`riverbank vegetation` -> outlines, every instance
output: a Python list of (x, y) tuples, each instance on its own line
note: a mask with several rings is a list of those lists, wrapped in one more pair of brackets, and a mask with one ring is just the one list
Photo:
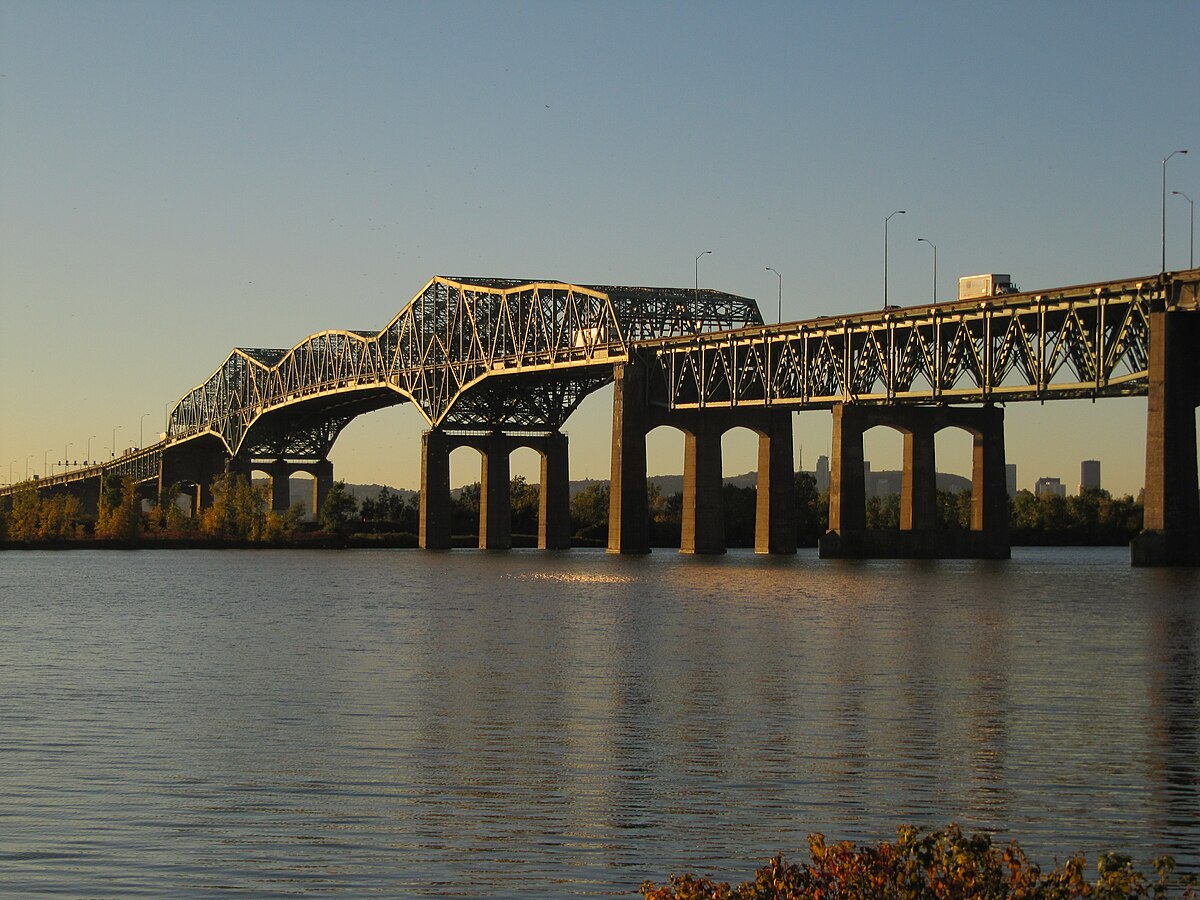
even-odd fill
[[(203, 541), (241, 545), (311, 545), (314, 539), (338, 545), (416, 547), (420, 498), (414, 493), (406, 497), (383, 487), (376, 496), (357, 500), (341, 481), (332, 485), (314, 522), (306, 522), (302, 503), (283, 511), (269, 510), (268, 488), (225, 474), (211, 485), (211, 503), (195, 516), (179, 501), (183, 491), (177, 484), (168, 489), (161, 504), (145, 500), (134, 482), (108, 478), (101, 487), (97, 512), (89, 516), (75, 495), (39, 493), (34, 482), (27, 482), (13, 496), (0, 501), (0, 540), (9, 545), (66, 544), (77, 542), (158, 543)], [(1009, 501), (1013, 545), (1125, 545), (1142, 529), (1142, 505), (1131, 497), (1114, 498), (1099, 489), (1071, 497), (1035, 496), (1023, 490)], [(607, 543), (609, 490), (607, 482), (593, 482), (570, 498), (573, 541), (579, 546), (603, 546)], [(812, 547), (827, 529), (829, 499), (809, 473), (795, 476), (794, 508), (799, 546)], [(757, 489), (728, 484), (723, 487), (726, 545), (732, 548), (754, 547)], [(651, 545), (658, 547), (679, 547), (683, 506), (682, 493), (664, 494), (653, 480), (647, 487)], [(519, 476), (510, 483), (513, 541), (519, 547), (537, 543), (540, 488)], [(470, 546), (479, 532), (480, 484), (471, 484), (457, 491), (452, 499), (451, 524), (455, 545)], [(971, 492), (937, 492), (938, 524), (943, 529), (968, 529), (971, 515)], [(869, 498), (865, 512), (869, 529), (899, 528), (900, 497), (895, 495)]]
[(809, 861), (791, 865), (778, 856), (757, 871), (753, 879), (736, 886), (693, 875), (671, 876), (668, 884), (659, 888), (647, 881), (640, 890), (645, 900), (873, 900), (957, 900), (962, 897), (977, 900), (1068, 900), (1075, 897), (1102, 900), (1139, 900), (1143, 898), (1197, 899), (1196, 877), (1179, 874), (1171, 857), (1162, 857), (1151, 862), (1152, 874), (1137, 870), (1130, 857), (1112, 853), (1100, 855), (1093, 878), (1083, 854), (1075, 855), (1045, 871), (1030, 861), (1016, 841), (997, 847), (986, 834), (966, 835), (954, 824), (943, 831), (924, 832), (909, 825), (897, 829), (897, 841), (861, 846), (846, 842), (827, 844), (822, 834), (809, 835)]

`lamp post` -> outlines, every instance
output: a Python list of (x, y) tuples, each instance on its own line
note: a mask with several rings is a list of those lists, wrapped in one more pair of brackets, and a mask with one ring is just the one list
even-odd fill
[(695, 290), (698, 297), (698, 260), (704, 255), (708, 255), (714, 253), (710, 249), (699, 254), (695, 258)]
[(29, 462), (33, 459), (34, 455), (32, 454), (28, 454), (26, 459), (25, 472), (25, 480), (28, 481), (29, 479)]
[(116, 432), (121, 428), (120, 424), (112, 429), (112, 439), (111, 454), (112, 458), (115, 458), (115, 446), (116, 448), (115, 438)]
[(43, 477), (46, 477), (49, 473), (48, 455), (52, 450), (46, 450), (44, 454)]
[(777, 323), (781, 325), (782, 319), (782, 276), (775, 268), (768, 266), (764, 270), (770, 271), (776, 274), (779, 282), (778, 293), (778, 302)]
[(68, 457), (68, 452), (69, 448), (72, 444), (72, 442), (68, 442), (64, 448), (63, 462), (64, 470), (65, 471), (68, 465), (67, 461)]
[(926, 243), (933, 248), (933, 277), (932, 298), (931, 302), (936, 303), (937, 267), (937, 248), (932, 242), (924, 238), (918, 238), (917, 241)]
[(906, 214), (906, 210), (896, 210), (885, 217), (885, 234), (884, 257), (884, 302), (883, 307), (885, 311), (889, 308), (888, 295), (888, 223), (891, 217), (897, 214)]
[(150, 413), (141, 414), (139, 421), (139, 440), (138, 449), (140, 450), (144, 445), (143, 440), (144, 433), (143, 429), (144, 425), (144, 420)]
[(87, 464), (90, 460), (90, 443), (97, 436), (89, 436), (87, 443), (87, 448), (85, 464)]
[(1178, 154), (1188, 154), (1188, 149), (1180, 149), (1168, 154), (1162, 161), (1162, 249), (1161, 272), (1165, 274), (1166, 268), (1165, 262), (1166, 244), (1165, 234), (1166, 226), (1166, 165), (1169, 159)]
[(1189, 249), (1189, 268), (1194, 268), (1194, 201), (1187, 195), (1180, 191), (1172, 191), (1172, 195), (1177, 195), (1182, 197), (1189, 203), (1190, 209), (1190, 226)]

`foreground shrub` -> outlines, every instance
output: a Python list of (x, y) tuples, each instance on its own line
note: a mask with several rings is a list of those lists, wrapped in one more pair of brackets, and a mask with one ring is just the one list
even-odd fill
[(896, 842), (858, 847), (847, 841), (828, 846), (822, 834), (809, 835), (811, 862), (795, 865), (777, 856), (756, 873), (755, 879), (736, 887), (691, 875), (671, 876), (669, 886), (657, 887), (646, 881), (640, 890), (646, 900), (909, 900), (1017, 900), (1062, 900), (1085, 897), (1100, 900), (1134, 900), (1138, 898), (1198, 898), (1195, 877), (1176, 875), (1174, 862), (1167, 856), (1154, 861), (1155, 874), (1151, 880), (1133, 867), (1131, 858), (1110, 853), (1099, 857), (1096, 880), (1089, 880), (1084, 856), (1073, 856), (1046, 873), (1028, 860), (1016, 841), (997, 849), (986, 835), (965, 836), (956, 824), (942, 831), (924, 833), (910, 825), (898, 828)]

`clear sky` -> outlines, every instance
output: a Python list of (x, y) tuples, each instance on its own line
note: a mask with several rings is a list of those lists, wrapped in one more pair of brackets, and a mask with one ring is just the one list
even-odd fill
[[(435, 274), (537, 277), (584, 283), (691, 285), (699, 252), (701, 285), (755, 298), (772, 320), (781, 271), (785, 319), (877, 308), (882, 303), (884, 216), (904, 208), (889, 224), (890, 301), (925, 302), (932, 290), (932, 241), (937, 247), (939, 299), (953, 298), (959, 275), (1003, 271), (1028, 290), (1158, 272), (1162, 157), (1187, 147), (1167, 165), (1167, 267), (1188, 264), (1189, 205), (1171, 189), (1200, 200), (1200, 2), (1057, 3), (252, 2), (0, 2), (0, 483), (61, 460), (106, 455), (154, 438), (163, 427), (164, 409), (211, 374), (233, 347), (288, 347), (324, 328), (379, 329)], [(1042, 474), (1075, 486), (1081, 458), (1100, 458), (1107, 488), (1137, 492), (1143, 481), (1145, 400), (1008, 406), (1008, 455), (1025, 487)], [(422, 418), (404, 406), (356, 419), (332, 451), (337, 478), (416, 487)], [(611, 391), (600, 392), (569, 421), (573, 477), (608, 478)], [(807, 412), (796, 418), (804, 468), (829, 447), (829, 413)], [(682, 438), (654, 433), (650, 471), (679, 472)], [(743, 431), (727, 439), (726, 474), (754, 469), (753, 443)], [(966, 436), (939, 441), (939, 468), (967, 473)], [(875, 468), (898, 466), (901, 445), (896, 435), (868, 443)], [(466, 449), (454, 455), (454, 483), (479, 479)], [(536, 476), (533, 452), (522, 451), (513, 472)]]

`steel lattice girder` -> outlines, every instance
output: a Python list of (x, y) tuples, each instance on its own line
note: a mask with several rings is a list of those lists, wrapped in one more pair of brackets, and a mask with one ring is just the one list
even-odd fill
[[(233, 455), (248, 444), (257, 450), (288, 445), (287, 429), (296, 428), (295, 444), (306, 453), (335, 438), (348, 406), (354, 414), (400, 402), (413, 401), (432, 426), (444, 423), (552, 429), (588, 392), (610, 380), (612, 364), (627, 358), (628, 341), (738, 327), (763, 322), (754, 301), (719, 292), (663, 288), (578, 286), (559, 282), (435, 277), (381, 332), (327, 331), (312, 336), (290, 350), (236, 349), (208, 380), (184, 397), (171, 414), (167, 438), (173, 442), (209, 433), (218, 435)], [(518, 374), (533, 375), (532, 385), (498, 376)]]
[(1163, 281), (1155, 279), (1068, 288), (1051, 293), (1017, 295), (876, 313), (653, 342), (637, 349), (655, 375), (651, 380), (652, 402), (675, 408), (689, 408), (779, 404), (802, 407), (826, 407), (839, 402), (894, 403), (975, 402), (1134, 395), (1146, 393), (1149, 346), (1148, 314), (1168, 301)]

